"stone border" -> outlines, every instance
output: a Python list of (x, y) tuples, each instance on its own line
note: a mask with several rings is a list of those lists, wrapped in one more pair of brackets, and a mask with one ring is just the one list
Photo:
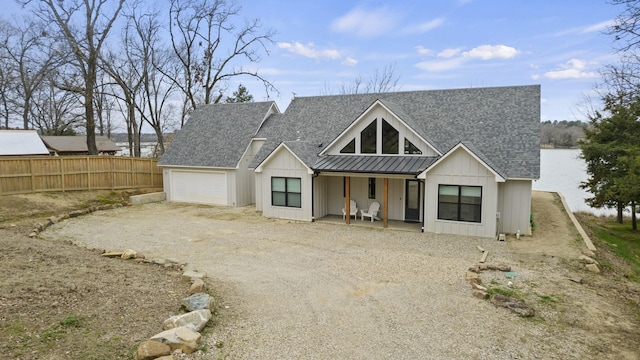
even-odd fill
[(38, 236), (40, 232), (44, 231), (48, 227), (61, 221), (66, 219), (73, 218), (91, 213), (97, 211), (108, 210), (122, 207), (129, 206), (129, 203), (125, 202), (120, 203), (110, 204), (89, 207), (84, 209), (76, 210), (63, 214), (57, 216), (55, 215), (48, 218), (46, 223), (37, 223), (35, 227), (32, 231), (28, 236), (34, 238)]
[(131, 205), (140, 205), (149, 203), (160, 202), (166, 200), (166, 192), (156, 192), (154, 193), (150, 193), (130, 196), (129, 199)]
[(564, 208), (569, 217), (578, 231), (584, 242), (587, 248), (592, 251), (597, 251), (597, 248), (593, 244), (591, 240), (571, 211), (568, 205), (564, 196), (561, 192), (556, 192), (559, 196)]

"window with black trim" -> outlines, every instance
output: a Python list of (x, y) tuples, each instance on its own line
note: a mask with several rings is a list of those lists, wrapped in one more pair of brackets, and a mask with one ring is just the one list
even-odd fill
[(376, 178), (369, 178), (368, 181), (368, 199), (375, 199), (376, 197)]
[(440, 184), (438, 191), (438, 219), (479, 223), (481, 222), (482, 200), (482, 187), (478, 186), (444, 185)]
[(351, 154), (355, 153), (356, 147), (355, 142), (355, 138), (354, 138), (344, 147), (341, 149), (340, 153), (347, 153)]
[(405, 138), (404, 143), (404, 154), (422, 154), (422, 151), (413, 144), (412, 142)]
[(377, 118), (367, 126), (361, 133), (361, 146), (360, 153), (365, 154), (375, 154), (377, 147)]
[(399, 131), (397, 130), (384, 119), (382, 119), (382, 136), (383, 134), (382, 153), (385, 154), (398, 154), (399, 136)]
[(272, 203), (273, 206), (280, 206), (301, 208), (301, 178), (275, 177), (271, 177)]

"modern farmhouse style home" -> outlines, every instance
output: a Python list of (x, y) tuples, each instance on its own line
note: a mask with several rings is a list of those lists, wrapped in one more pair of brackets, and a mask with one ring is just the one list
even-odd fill
[(342, 216), (348, 224), (354, 215), (359, 221), (380, 221), (397, 220), (421, 223), (425, 232), (494, 237), (498, 232), (530, 234), (530, 222), (532, 182), (539, 178), (540, 86), (522, 86), (303, 97), (295, 97), (284, 113), (272, 102), (220, 104), (201, 106), (185, 125), (158, 164), (163, 167), (164, 188), (168, 200), (234, 206), (253, 204), (267, 217), (312, 221), (328, 215)]

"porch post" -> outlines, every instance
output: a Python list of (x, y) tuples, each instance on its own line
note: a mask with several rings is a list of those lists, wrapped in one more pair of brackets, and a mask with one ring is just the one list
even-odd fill
[(345, 218), (346, 224), (350, 224), (350, 177), (346, 175), (345, 180), (345, 214), (346, 212)]
[(384, 178), (383, 195), (383, 226), (384, 228), (388, 228), (388, 178)]

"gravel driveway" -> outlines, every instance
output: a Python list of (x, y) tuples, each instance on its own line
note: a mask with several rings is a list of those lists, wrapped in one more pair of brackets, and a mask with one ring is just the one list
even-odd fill
[(479, 244), (490, 252), (488, 263), (514, 264), (524, 280), (529, 275), (526, 269), (518, 269), (506, 244), (489, 239), (434, 235), (394, 230), (384, 230), (324, 223), (304, 223), (267, 219), (250, 208), (226, 208), (168, 203), (156, 203), (95, 213), (54, 225), (46, 231), (46, 239), (70, 239), (78, 245), (114, 251), (131, 248), (151, 258), (173, 258), (190, 263), (212, 279), (216, 287), (211, 291), (220, 301), (216, 323), (203, 339), (209, 350), (184, 357), (191, 359), (466, 359), (579, 358), (589, 353), (586, 344), (566, 338), (564, 329), (554, 335), (544, 321), (525, 320), (486, 301), (473, 298), (469, 284), (464, 279), (465, 271), (480, 259)]

